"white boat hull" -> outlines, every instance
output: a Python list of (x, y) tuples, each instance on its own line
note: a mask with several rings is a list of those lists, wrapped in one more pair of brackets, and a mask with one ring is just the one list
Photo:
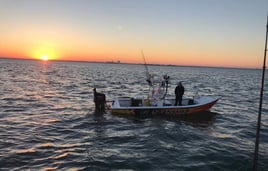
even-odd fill
[[(123, 98), (118, 98), (114, 99), (112, 104), (110, 108), (112, 114), (127, 115), (143, 116), (170, 115), (175, 115), (173, 116), (179, 115), (183, 115), (201, 112), (209, 110), (221, 97), (217, 96), (202, 96), (202, 97), (192, 100), (188, 99), (184, 99), (182, 105), (180, 106), (176, 106), (172, 105), (176, 101), (173, 99), (167, 100), (163, 100), (159, 102), (155, 105), (150, 105), (145, 101), (141, 99)], [(133, 100), (137, 102), (133, 104)]]

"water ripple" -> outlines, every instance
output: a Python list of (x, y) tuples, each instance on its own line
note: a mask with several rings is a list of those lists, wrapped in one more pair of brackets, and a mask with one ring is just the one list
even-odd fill
[[(148, 90), (147, 84), (144, 79), (145, 70), (143, 65), (102, 64), (92, 63), (66, 62), (42, 62), (26, 60), (12, 60), (0, 59), (0, 98), (1, 102), (0, 115), (0, 170), (153, 170), (157, 169), (162, 170), (250, 170), (252, 166), (258, 105), (259, 87), (255, 85), (260, 79), (260, 70), (211, 68), (159, 66), (149, 66), (149, 71), (155, 74), (169, 73), (171, 78), (171, 85), (168, 96), (173, 97), (175, 83), (183, 79), (186, 91), (184, 96), (193, 97), (197, 91), (199, 95), (222, 95), (221, 99), (211, 112), (201, 114), (206, 117), (170, 118), (139, 118), (114, 116), (109, 113), (102, 115), (94, 112), (93, 95), (93, 87), (107, 95), (107, 100), (115, 96), (136, 96), (143, 97)], [(260, 170), (265, 170), (268, 157), (268, 136), (267, 131), (268, 117), (263, 115), (259, 161)], [(267, 105), (264, 105), (263, 114), (268, 111)], [(266, 92), (263, 99), (267, 102), (268, 96)]]

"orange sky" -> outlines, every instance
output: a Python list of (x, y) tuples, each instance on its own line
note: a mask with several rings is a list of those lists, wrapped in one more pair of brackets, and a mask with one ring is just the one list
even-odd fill
[[(265, 30), (266, 14), (268, 3), (260, 0), (260, 4), (249, 2), (240, 3), (231, 1), (217, 2), (206, 0), (202, 4), (196, 3), (192, 0), (181, 3), (174, 1), (156, 1), (153, 6), (148, 2), (138, 3), (112, 0), (106, 3), (97, 1), (72, 1), (68, 3), (62, 0), (56, 2), (50, 1), (26, 1), (0, 1), (0, 8), (1, 14), (0, 19), (0, 57), (6, 57), (40, 59), (45, 55), (51, 60), (108, 61), (119, 61), (129, 63), (144, 63), (141, 53), (143, 49), (147, 63), (162, 64), (238, 67), (247, 67), (260, 68), (262, 64)], [(248, 10), (254, 11), (249, 15)], [(230, 7), (229, 11), (225, 7)]]

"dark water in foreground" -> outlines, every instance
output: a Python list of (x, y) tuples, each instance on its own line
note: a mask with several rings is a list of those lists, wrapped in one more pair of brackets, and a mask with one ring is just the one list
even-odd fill
[[(221, 95), (222, 99), (211, 109), (212, 116), (203, 119), (197, 118), (182, 119), (178, 118), (131, 118), (115, 116), (108, 113), (103, 115), (93, 113), (94, 109), (92, 89), (94, 87), (107, 95), (109, 99), (114, 96), (142, 96), (147, 89), (146, 83), (144, 79), (145, 71), (144, 66), (138, 65), (107, 64), (66, 62), (50, 62), (44, 63), (36, 61), (0, 59), (0, 170), (121, 170), (242, 170), (252, 170), (257, 115), (258, 110), (261, 70), (185, 67), (149, 66), (149, 70), (156, 74), (168, 73), (171, 77), (172, 86), (169, 93), (173, 96), (174, 83), (183, 79), (186, 90), (185, 96), (191, 97), (198, 91), (198, 95)], [(268, 106), (267, 108), (268, 95), (265, 91), (264, 98), (259, 157), (259, 170), (268, 170)]]

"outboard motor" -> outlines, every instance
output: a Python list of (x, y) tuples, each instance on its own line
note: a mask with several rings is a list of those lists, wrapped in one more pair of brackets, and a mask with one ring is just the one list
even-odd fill
[(101, 93), (98, 93), (96, 90), (96, 88), (93, 89), (94, 93), (94, 97), (95, 109), (96, 111), (105, 112), (105, 107), (106, 99), (105, 94)]

